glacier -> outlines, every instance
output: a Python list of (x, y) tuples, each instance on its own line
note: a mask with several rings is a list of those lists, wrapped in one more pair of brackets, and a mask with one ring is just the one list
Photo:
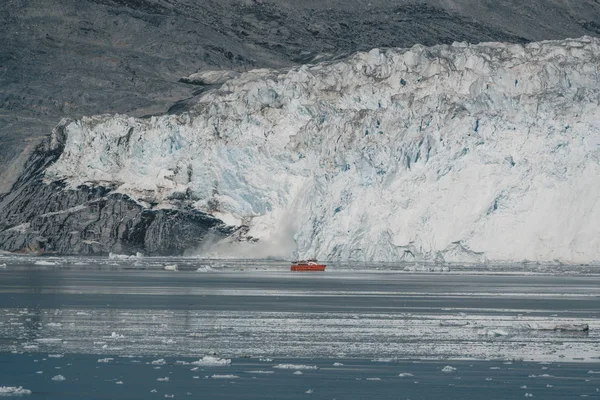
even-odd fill
[[(230, 237), (207, 237), (199, 247), (186, 249), (187, 254), (217, 257), (314, 257), (327, 260), (472, 262), (529, 260), (542, 262), (589, 263), (600, 262), (600, 38), (584, 38), (517, 44), (492, 43), (415, 46), (405, 49), (375, 49), (332, 62), (282, 69), (259, 69), (240, 74), (222, 74), (223, 85), (202, 94), (190, 110), (181, 114), (136, 118), (124, 115), (103, 115), (63, 120), (51, 134), (47, 151), (63, 150), (43, 171), (44, 183), (62, 182), (65, 190), (98, 186), (129, 199), (145, 209), (172, 210), (184, 207), (201, 212), (232, 228)], [(26, 220), (11, 229), (28, 229)], [(70, 205), (62, 213), (82, 205)]]

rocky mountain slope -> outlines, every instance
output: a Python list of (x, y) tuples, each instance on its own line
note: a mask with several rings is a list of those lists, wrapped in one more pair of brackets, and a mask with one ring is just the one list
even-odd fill
[(145, 252), (152, 254), (180, 254), (184, 252), (219, 255), (292, 256), (358, 260), (523, 261), (595, 262), (600, 257), (600, 39), (588, 38), (520, 44), (493, 43), (416, 46), (406, 49), (375, 49), (335, 61), (282, 69), (259, 69), (223, 78), (228, 80), (218, 88), (204, 92), (180, 114), (138, 118), (122, 115), (105, 115), (62, 121), (29, 161), (25, 173), (1, 202), (0, 242), (5, 250), (40, 250), (67, 253)]
[(0, 8), (0, 187), (0, 193), (6, 193), (18, 178), (26, 161), (41, 139), (48, 134), (61, 118), (117, 112), (137, 116), (160, 113), (184, 109), (204, 88), (179, 82), (180, 77), (205, 69), (229, 69), (244, 71), (259, 67), (281, 67), (334, 58), (359, 50), (369, 50), (376, 47), (407, 47), (416, 44), (432, 45), (457, 41), (476, 43), (483, 41), (522, 42), (600, 34), (600, 4), (598, 0), (534, 1), (509, 0), (500, 2), (489, 0), (344, 0), (295, 1), (288, 0), (4, 0)]

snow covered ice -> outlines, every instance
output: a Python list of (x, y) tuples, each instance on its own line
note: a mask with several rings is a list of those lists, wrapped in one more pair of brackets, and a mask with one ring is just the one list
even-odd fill
[(60, 122), (67, 136), (65, 152), (46, 172), (46, 180), (64, 179), (69, 185), (118, 183), (116, 191), (127, 194), (142, 204), (156, 203), (160, 209), (178, 207), (175, 199), (188, 198), (193, 208), (210, 213), (230, 225), (249, 225), (247, 235), (260, 240), (258, 244), (221, 242), (199, 250), (202, 254), (271, 255), (361, 260), (434, 260), (473, 262), (489, 260), (590, 262), (600, 260), (600, 184), (600, 119), (599, 91), (600, 39), (586, 38), (531, 43), (526, 45), (490, 43), (423, 46), (358, 53), (345, 60), (283, 70), (253, 70), (227, 80), (220, 89), (207, 92), (189, 113), (142, 119), (108, 114)]

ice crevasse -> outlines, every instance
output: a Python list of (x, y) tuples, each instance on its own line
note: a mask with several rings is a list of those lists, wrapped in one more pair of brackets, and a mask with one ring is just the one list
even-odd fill
[(252, 254), (309, 257), (331, 260), (391, 261), (421, 259), (452, 261), (553, 261), (585, 263), (600, 261), (600, 38), (585, 38), (531, 43), (526, 45), (494, 43), (417, 46), (407, 49), (375, 49), (338, 61), (279, 70), (260, 69), (233, 76), (219, 88), (203, 94), (189, 112), (140, 119), (121, 115), (104, 115), (60, 122), (67, 141), (63, 154), (45, 173), (46, 181), (63, 180), (70, 186), (110, 183), (143, 205), (161, 208), (178, 207), (182, 199), (194, 208), (214, 215), (228, 225), (248, 225), (247, 235), (259, 240), (255, 243), (220, 243), (197, 251), (232, 254), (248, 245)]

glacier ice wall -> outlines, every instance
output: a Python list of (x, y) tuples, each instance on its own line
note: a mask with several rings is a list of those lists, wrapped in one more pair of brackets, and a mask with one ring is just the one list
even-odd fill
[(585, 37), (579, 39), (539, 42), (526, 45), (491, 43), (379, 50), (358, 53), (345, 60), (284, 70), (255, 70), (230, 79), (217, 90), (206, 93), (189, 113), (140, 119), (119, 115), (103, 115), (61, 122), (67, 135), (64, 153), (45, 173), (46, 181), (64, 180), (71, 186), (116, 184), (116, 191), (128, 195), (146, 207), (173, 208), (183, 200), (196, 209), (211, 214), (230, 225), (248, 225), (248, 235), (279, 250), (280, 254), (334, 260), (412, 260), (479, 261), (483, 260), (589, 262), (600, 261), (600, 39)]

